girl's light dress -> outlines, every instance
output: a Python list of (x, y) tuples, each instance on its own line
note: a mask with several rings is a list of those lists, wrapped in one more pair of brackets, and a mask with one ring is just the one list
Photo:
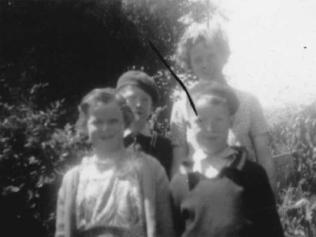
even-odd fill
[(129, 150), (127, 156), (113, 165), (98, 163), (94, 157), (86, 157), (80, 165), (68, 171), (65, 175), (58, 196), (56, 220), (56, 230), (55, 237), (146, 237), (173, 236), (173, 225), (171, 211), (169, 185), (168, 179), (164, 170), (157, 160), (143, 153)]
[(140, 178), (138, 173), (135, 169), (133, 162), (132, 157), (123, 160), (117, 165), (108, 167), (104, 164), (96, 162), (95, 158), (91, 157), (89, 161), (86, 161), (80, 175), (76, 199), (76, 221), (78, 230), (89, 232), (94, 232), (88, 230), (99, 229), (103, 229), (107, 236), (137, 236), (141, 237), (145, 236), (145, 228), (143, 214), (142, 198), (140, 183)]

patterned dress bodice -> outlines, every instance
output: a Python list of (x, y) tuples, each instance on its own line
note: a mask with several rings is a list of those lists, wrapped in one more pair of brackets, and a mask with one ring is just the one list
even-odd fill
[(105, 234), (99, 236), (116, 237), (140, 237), (145, 236), (145, 231), (142, 196), (139, 174), (132, 164), (133, 158), (123, 161), (119, 166), (105, 167), (95, 162), (91, 161), (86, 162), (80, 173), (78, 188), (76, 199), (76, 221), (78, 230), (87, 231), (97, 228), (102, 228)]

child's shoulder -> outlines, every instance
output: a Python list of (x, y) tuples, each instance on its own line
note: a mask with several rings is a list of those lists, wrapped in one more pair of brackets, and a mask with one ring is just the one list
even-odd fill
[(75, 187), (77, 184), (79, 179), (81, 167), (81, 164), (80, 164), (73, 167), (66, 171), (64, 175), (63, 174), (62, 182), (62, 186), (71, 187)]
[(168, 186), (169, 182), (168, 181), (168, 177), (166, 171), (158, 160), (152, 156), (148, 154), (141, 151), (132, 151), (133, 155), (134, 164), (137, 170), (137, 173), (140, 174), (145, 183), (149, 184), (153, 187), (150, 188), (158, 187), (153, 183), (159, 184), (157, 185), (163, 185), (160, 187), (167, 186)]
[(244, 179), (246, 187), (247, 186), (252, 186), (250, 187), (257, 186), (263, 186), (269, 183), (269, 180), (266, 172), (264, 168), (259, 164), (253, 161), (249, 160), (247, 160), (244, 165), (243, 169), (241, 171), (243, 174)]
[(153, 142), (154, 142), (157, 147), (161, 147), (165, 148), (172, 147), (172, 143), (170, 139), (164, 136), (158, 134), (154, 134), (152, 137)]
[(79, 172), (85, 167), (88, 165), (90, 165), (92, 163), (93, 155), (88, 155), (83, 157), (82, 156), (81, 162), (72, 167), (66, 171), (65, 176), (72, 176)]
[(178, 173), (174, 175), (174, 176), (171, 180), (170, 185), (170, 189), (173, 197), (176, 203), (179, 203), (189, 192), (188, 180), (188, 176), (189, 175), (185, 174)]
[(234, 91), (238, 99), (242, 102), (243, 100), (243, 102), (247, 101), (246, 102), (250, 101), (251, 102), (252, 100), (256, 100), (255, 94), (254, 96), (251, 92), (250, 92), (242, 90), (241, 90), (238, 88), (236, 88), (232, 87), (232, 88)]
[(230, 178), (231, 178), (241, 184), (250, 182), (260, 180), (267, 178), (266, 172), (265, 171), (263, 167), (259, 164), (251, 160), (249, 156), (249, 153), (245, 147), (240, 147), (232, 146), (231, 149), (235, 151), (233, 155), (234, 159), (233, 158), (232, 162), (229, 167), (225, 168), (223, 172), (226, 174), (229, 174), (225, 172), (229, 169), (229, 172), (234, 171), (231, 173), (229, 173)]
[(257, 104), (260, 104), (258, 99), (255, 95), (250, 92), (241, 90), (239, 89), (233, 88), (234, 91), (241, 105), (242, 104), (246, 104), (248, 108), (248, 106), (260, 106)]
[(188, 182), (188, 174), (176, 173), (178, 174), (175, 174), (171, 180), (170, 184), (171, 186), (177, 188), (175, 187), (183, 186), (187, 186)]
[(134, 150), (129, 150), (130, 154), (134, 161), (135, 161), (140, 165), (141, 169), (148, 169), (151, 171), (156, 172), (158, 169), (158, 172), (161, 171), (165, 170), (164, 169), (161, 165), (159, 161), (152, 156), (142, 151)]
[(249, 174), (261, 174), (265, 172), (263, 167), (259, 164), (258, 163), (251, 160), (249, 156), (249, 153), (245, 147), (231, 146), (230, 148), (235, 151), (235, 158), (232, 164), (230, 165), (240, 170), (241, 172)]
[(251, 160), (247, 159), (242, 170), (244, 172), (251, 174), (256, 174), (263, 175), (261, 174), (265, 173), (265, 171), (263, 167), (259, 164), (258, 163)]

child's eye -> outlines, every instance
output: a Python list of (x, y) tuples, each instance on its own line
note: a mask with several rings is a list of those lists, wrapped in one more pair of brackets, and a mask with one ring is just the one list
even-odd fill
[(226, 121), (226, 118), (220, 117), (215, 120), (218, 122), (222, 122)]
[(113, 125), (114, 124), (118, 123), (118, 119), (111, 119), (110, 118), (109, 123)]
[(136, 95), (132, 94), (128, 95), (126, 95), (125, 98), (127, 100), (131, 100), (129, 101), (136, 100), (137, 96), (136, 98)]
[(92, 124), (97, 126), (102, 124), (102, 121), (100, 120), (94, 120), (92, 123)]
[(146, 103), (150, 100), (146, 97), (145, 97), (141, 99), (143, 103)]

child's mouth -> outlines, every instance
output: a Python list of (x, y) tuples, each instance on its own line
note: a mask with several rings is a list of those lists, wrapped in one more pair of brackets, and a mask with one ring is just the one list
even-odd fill
[(104, 135), (106, 136), (101, 136), (100, 139), (104, 141), (109, 140), (115, 137), (113, 136), (115, 135)]
[(211, 136), (207, 137), (207, 140), (212, 141), (214, 141), (219, 137), (215, 135), (213, 136)]
[(136, 115), (140, 117), (144, 115), (144, 112), (142, 111), (136, 111)]

